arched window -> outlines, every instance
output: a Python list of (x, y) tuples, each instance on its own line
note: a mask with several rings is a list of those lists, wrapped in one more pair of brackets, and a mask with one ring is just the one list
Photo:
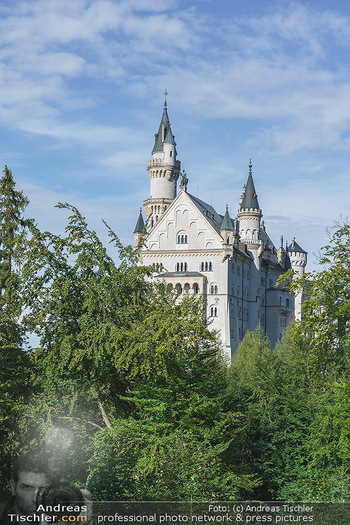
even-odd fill
[(176, 266), (176, 272), (179, 272), (180, 270), (180, 263), (177, 263)]
[(187, 264), (185, 261), (184, 266), (184, 270), (186, 273), (187, 269)]
[(205, 271), (208, 271), (208, 262), (206, 262), (205, 265)]
[(182, 293), (182, 288), (180, 283), (177, 283), (175, 289), (176, 287), (176, 292), (180, 294)]
[(183, 272), (183, 263), (180, 264), (181, 272)]
[(182, 230), (178, 232), (176, 236), (177, 242), (177, 244), (187, 244), (188, 240), (188, 237), (185, 231), (183, 230)]
[(193, 286), (194, 293), (197, 294), (199, 293), (199, 287), (197, 283), (194, 283)]
[(289, 308), (290, 304), (290, 302), (288, 298), (286, 300), (286, 307)]
[(217, 317), (217, 307), (212, 306), (210, 309), (210, 316), (213, 317)]
[(212, 264), (213, 263), (209, 262), (209, 271), (212, 271)]

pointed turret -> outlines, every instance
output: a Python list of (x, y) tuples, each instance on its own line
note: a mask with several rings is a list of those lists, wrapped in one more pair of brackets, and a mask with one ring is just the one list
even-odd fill
[(145, 231), (145, 227), (142, 213), (142, 209), (140, 206), (140, 211), (138, 219), (133, 233), (144, 233)]
[(145, 226), (142, 214), (142, 208), (140, 208), (140, 211), (138, 219), (133, 234), (134, 232), (134, 245), (136, 246), (139, 244), (140, 240), (145, 233), (146, 233)]
[(228, 211), (228, 205), (226, 205), (226, 210), (221, 226), (220, 230), (234, 230), (233, 224)]
[(165, 100), (162, 118), (159, 127), (158, 132), (155, 136), (155, 143), (152, 151), (152, 155), (157, 152), (163, 151), (163, 147), (164, 143), (172, 144), (176, 147), (175, 139), (172, 133), (167, 110), (167, 104), (166, 100)]
[[(305, 272), (305, 268), (307, 264), (307, 252), (301, 248), (299, 244), (295, 240), (293, 237), (292, 243), (287, 247), (291, 266), (293, 271), (295, 275), (295, 279), (302, 277)], [(295, 318), (301, 320), (302, 318), (302, 310), (301, 306), (304, 299), (304, 291), (299, 291), (295, 297)]]
[(148, 218), (152, 214), (151, 226), (157, 221), (171, 203), (176, 195), (176, 184), (179, 177), (180, 169), (180, 161), (176, 160), (177, 153), (176, 148), (175, 138), (172, 132), (167, 109), (167, 102), (165, 97), (163, 112), (158, 131), (155, 135), (155, 141), (152, 153), (152, 158), (148, 163), (147, 169), (149, 174), (150, 182), (150, 198), (144, 201), (144, 208)]
[(234, 227), (228, 211), (228, 205), (226, 205), (226, 210), (220, 229), (221, 236), (223, 237), (225, 244), (233, 244), (234, 231)]
[(243, 189), (243, 193), (240, 202), (240, 207), (238, 212), (238, 216), (240, 225), (240, 234), (242, 242), (252, 244), (259, 244), (260, 221), (262, 216), (262, 212), (259, 206), (258, 200), (254, 184), (252, 172), (252, 164), (250, 159), (249, 168), (249, 172), (247, 182)]
[(295, 238), (293, 238), (292, 242), (287, 249), (293, 271), (299, 276), (303, 276), (307, 262), (307, 252), (301, 248), (299, 244), (295, 240)]
[(240, 204), (240, 211), (247, 209), (258, 210), (260, 209), (254, 184), (253, 180), (252, 171), (252, 164), (250, 159), (249, 169), (249, 173), (247, 183), (244, 188), (244, 191), (242, 196), (242, 200)]

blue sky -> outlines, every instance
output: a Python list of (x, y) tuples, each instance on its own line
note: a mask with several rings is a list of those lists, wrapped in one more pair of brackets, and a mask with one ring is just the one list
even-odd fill
[(36, 219), (40, 227), (58, 233), (64, 229), (67, 213), (53, 208), (58, 201), (66, 201), (78, 207), (93, 228), (106, 238), (101, 218), (105, 219), (125, 243), (133, 242), (133, 231), (143, 200), (149, 196), (149, 182), (146, 169), (162, 113), (164, 88), (168, 90), (168, 110), (180, 160), (189, 177), (189, 192), (212, 204), (222, 214), (227, 203), (232, 216), (236, 214), (242, 187), (247, 180), (249, 159), (252, 159), (254, 180), (267, 231), (278, 246), (281, 233), (288, 242), (294, 237), (309, 254), (310, 269), (315, 268), (316, 255), (320, 247), (327, 243), (327, 231), (339, 218), (348, 216), (350, 188), (350, 4), (346, 1), (339, 1), (183, 0), (56, 0), (2, 1), (0, 7), (0, 158), (12, 171), (19, 187), (31, 199), (28, 215)]

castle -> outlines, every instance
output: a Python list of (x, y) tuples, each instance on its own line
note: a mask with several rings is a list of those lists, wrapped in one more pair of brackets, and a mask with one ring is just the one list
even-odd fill
[[(308, 254), (294, 241), (284, 248), (282, 236), (280, 248), (276, 249), (266, 230), (254, 185), (251, 161), (249, 165), (248, 179), (239, 202), (239, 209), (236, 217), (231, 217), (228, 206), (223, 214), (218, 213), (212, 206), (187, 192), (188, 179), (185, 172), (180, 172), (180, 162), (177, 158), (176, 145), (168, 117), (167, 104), (165, 99), (163, 114), (147, 168), (150, 181), (150, 196), (143, 203), (147, 221), (147, 233), (141, 209), (134, 232), (135, 246), (143, 237), (144, 243), (140, 257), (140, 264), (153, 265), (162, 269), (154, 277), (163, 280), (181, 294), (204, 294), (206, 301), (206, 309), (211, 328), (219, 331), (225, 352), (229, 360), (247, 330), (254, 331), (259, 323), (273, 346), (293, 318), (301, 319), (302, 293), (294, 297), (281, 287), (276, 287), (277, 278), (289, 268), (300, 276), (304, 273)], [(180, 177), (179, 192), (176, 183)]]

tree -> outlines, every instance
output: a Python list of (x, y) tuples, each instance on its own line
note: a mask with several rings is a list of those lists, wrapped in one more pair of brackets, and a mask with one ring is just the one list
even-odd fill
[(59, 380), (74, 381), (83, 396), (93, 399), (99, 413), (99, 419), (94, 422), (111, 427), (111, 418), (120, 416), (124, 408), (123, 400), (117, 396), (124, 393), (127, 386), (126, 369), (120, 357), (125, 351), (126, 335), (137, 318), (141, 317), (148, 300), (149, 284), (144, 278), (151, 270), (136, 265), (136, 256), (130, 247), (123, 248), (116, 236), (110, 231), (112, 239), (118, 247), (121, 261), (118, 267), (112, 259), (94, 231), (89, 230), (85, 220), (75, 208), (68, 205), (58, 206), (72, 211), (66, 231), (67, 237), (55, 236), (47, 232), (36, 231), (26, 247), (28, 256), (22, 268), (27, 285), (23, 291), (23, 299), (29, 310), (25, 317), (27, 328), (41, 336), (41, 346), (35, 353), (36, 361), (53, 385)]
[(310, 427), (310, 432), (306, 444), (310, 457), (308, 468), (308, 478), (309, 498), (324, 501), (329, 500), (348, 501), (350, 494), (349, 485), (350, 473), (350, 386), (348, 377), (336, 381), (332, 384), (328, 383), (326, 388), (321, 388), (315, 400), (315, 417)]
[(0, 311), (1, 315), (0, 320), (0, 345), (3, 347), (21, 347), (24, 334), (19, 322), (22, 310), (21, 305), (20, 286), (21, 276), (19, 270), (19, 264), (23, 255), (24, 242), (29, 229), (33, 221), (23, 218), (22, 214), (26, 208), (29, 202), (22, 192), (15, 190), (15, 183), (11, 171), (5, 166), (3, 176), (0, 180)]
[[(65, 237), (60, 237), (37, 231), (28, 242), (27, 259), (22, 268), (28, 284), (23, 292), (24, 302), (31, 309), (25, 316), (27, 327), (41, 335), (41, 344), (34, 354), (38, 390), (27, 412), (33, 422), (41, 419), (41, 436), (33, 437), (33, 441), (41, 439), (50, 424), (59, 424), (80, 429), (82, 447), (90, 458), (85, 472), (91, 489), (98, 498), (154, 498), (207, 497), (239, 493), (241, 487), (248, 491), (255, 485), (255, 480), (224, 463), (223, 454), (239, 431), (239, 415), (223, 411), (221, 398), (226, 388), (226, 369), (216, 335), (207, 328), (203, 299), (189, 296), (180, 302), (164, 286), (150, 283), (149, 277), (154, 268), (138, 266), (138, 252), (129, 247), (123, 247), (115, 234), (109, 229), (111, 240), (119, 249), (119, 265), (114, 262), (94, 231), (90, 230), (78, 210), (68, 205), (59, 206), (71, 211)], [(72, 451), (71, 462), (77, 464), (79, 453)], [(33, 434), (32, 424), (27, 420), (28, 432)], [(73, 481), (83, 482), (83, 471), (80, 478)]]
[[(350, 362), (350, 224), (345, 222), (336, 229), (330, 239), (330, 243), (321, 249), (322, 255), (319, 262), (323, 267), (322, 271), (306, 274), (301, 278), (290, 282), (289, 288), (293, 293), (303, 288), (306, 292), (306, 298), (303, 304), (302, 311), (303, 317), (301, 323), (296, 323), (293, 329), (293, 337), (304, 357), (304, 361), (314, 379), (323, 382), (328, 378), (341, 375), (345, 370), (349, 370)], [(283, 277), (286, 281), (292, 277), (290, 272)]]
[(1, 428), (0, 441), (0, 461), (2, 468), (0, 475), (0, 488), (4, 488), (9, 479), (9, 468), (14, 447), (18, 446), (18, 429), (17, 422), (23, 406), (22, 402), (25, 395), (28, 395), (29, 388), (30, 361), (28, 356), (23, 350), (25, 334), (21, 324), (22, 300), (20, 289), (22, 281), (20, 263), (24, 255), (23, 251), (26, 237), (32, 225), (32, 221), (24, 218), (23, 214), (29, 202), (22, 192), (15, 189), (15, 182), (11, 172), (6, 165), (0, 180), (0, 424)]
[(243, 413), (244, 437), (241, 442), (241, 454), (249, 470), (262, 480), (262, 485), (255, 490), (254, 497), (265, 500), (286, 499), (303, 500), (307, 493), (305, 484), (308, 455), (305, 445), (311, 420), (312, 407), (309, 381), (296, 347), (288, 332), (272, 352), (269, 343), (259, 326), (255, 332), (247, 333), (233, 358), (230, 373), (229, 394), (228, 399), (230, 405)]
[(133, 383), (133, 390), (130, 394), (136, 409), (133, 415), (125, 424), (125, 432), (137, 455), (134, 472), (138, 480), (136, 497), (156, 499), (204, 499), (236, 497), (244, 491), (250, 492), (257, 481), (225, 462), (224, 455), (229, 445), (237, 440), (241, 415), (224, 410), (223, 399), (227, 386), (226, 368), (216, 334), (209, 331), (205, 318), (205, 309), (203, 299), (189, 296), (178, 302), (172, 293), (161, 287), (153, 296), (148, 314), (142, 322), (144, 329), (135, 331), (134, 354), (149, 364)]

